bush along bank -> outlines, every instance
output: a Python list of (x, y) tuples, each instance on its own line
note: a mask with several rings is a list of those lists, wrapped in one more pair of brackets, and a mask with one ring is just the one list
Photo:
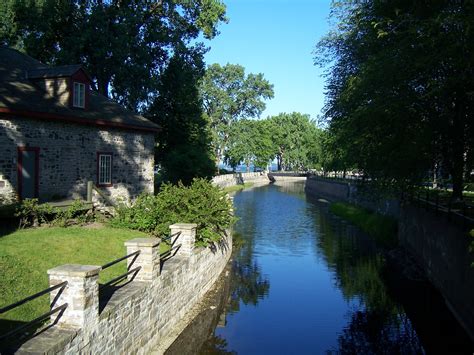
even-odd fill
[(162, 184), (158, 195), (142, 194), (130, 206), (123, 204), (116, 208), (116, 215), (110, 222), (112, 226), (127, 228), (143, 231), (158, 236), (165, 236), (169, 231), (169, 225), (176, 223), (196, 223), (196, 246), (207, 246), (215, 242), (219, 242), (235, 221), (232, 211), (232, 203), (226, 192), (204, 179), (194, 179), (190, 186), (184, 186), (181, 182), (176, 185), (168, 184)]
[(394, 218), (376, 213), (370, 211), (352, 204), (341, 202), (335, 202), (330, 205), (330, 211), (344, 219), (349, 221), (360, 228), (375, 240), (378, 245), (387, 249), (392, 249), (398, 247), (397, 228), (397, 222)]

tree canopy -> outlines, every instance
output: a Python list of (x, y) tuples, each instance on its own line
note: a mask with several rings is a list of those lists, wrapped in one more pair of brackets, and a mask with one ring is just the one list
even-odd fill
[(373, 178), (395, 181), (403, 185), (417, 183), (437, 166), (441, 166), (444, 172), (452, 176), (454, 195), (461, 199), (463, 177), (467, 177), (473, 166), (473, 142), (474, 132), (473, 107), (474, 77), (473, 73), (474, 53), (474, 32), (470, 31), (474, 18), (474, 5), (469, 2), (415, 2), (402, 0), (388, 1), (338, 1), (333, 4), (333, 14), (337, 20), (336, 27), (318, 44), (316, 52), (316, 63), (328, 66), (327, 97), (324, 116), (328, 124), (330, 137), (327, 142), (339, 149), (337, 166), (345, 168), (357, 167)]
[(218, 64), (212, 64), (207, 69), (201, 84), (201, 93), (203, 102), (204, 114), (211, 124), (213, 135), (213, 140), (217, 163), (223, 159), (229, 138), (230, 131), (232, 124), (243, 118), (250, 118), (257, 117), (262, 113), (265, 108), (265, 99), (274, 98), (273, 86), (264, 77), (262, 73), (245, 75), (245, 69), (241, 65), (229, 64), (222, 66)]
[(113, 99), (131, 109), (142, 110), (152, 101), (156, 93), (159, 77), (176, 50), (203, 51), (202, 45), (193, 42), (201, 33), (207, 38), (212, 38), (218, 33), (217, 28), (219, 23), (227, 21), (225, 14), (225, 6), (221, 0), (159, 0), (155, 1), (139, 0), (133, 2), (118, 0), (91, 0), (87, 1), (73, 0), (62, 1), (54, 0), (5, 0), (0, 3), (0, 43), (22, 50), (44, 63), (55, 65), (82, 63), (93, 79), (98, 92)]
[(157, 136), (157, 144), (155, 162), (161, 166), (160, 176), (162, 180), (174, 183), (181, 181), (186, 185), (190, 184), (195, 177), (212, 177), (214, 173), (214, 162), (211, 144), (211, 134), (209, 125), (202, 113), (202, 102), (199, 95), (199, 81), (204, 73), (204, 64), (202, 55), (198, 54), (191, 55), (176, 53), (171, 60), (168, 66), (159, 79), (158, 89), (159, 93), (147, 111), (145, 115), (161, 126), (162, 130)]
[(243, 119), (233, 123), (230, 129), (226, 147), (225, 160), (229, 165), (235, 168), (239, 164), (244, 163), (248, 169), (251, 164), (257, 167), (266, 168), (271, 161), (277, 158), (278, 170), (293, 170), (313, 168), (319, 167), (322, 162), (322, 150), (321, 145), (323, 137), (323, 131), (317, 127), (314, 121), (307, 115), (294, 112), (289, 114), (284, 113), (261, 120), (253, 120)]

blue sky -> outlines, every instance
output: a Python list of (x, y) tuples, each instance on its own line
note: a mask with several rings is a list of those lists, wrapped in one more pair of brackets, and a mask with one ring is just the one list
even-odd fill
[(313, 51), (317, 42), (328, 30), (328, 19), (330, 7), (330, 0), (224, 0), (227, 7), (228, 24), (223, 24), (219, 27), (220, 33), (214, 40), (205, 43), (212, 48), (206, 55), (206, 64), (218, 63), (222, 65), (228, 63), (244, 65), (247, 73), (261, 73), (274, 85), (275, 97), (266, 102), (267, 106), (261, 117), (265, 117), (283, 112), (298, 112), (310, 114), (313, 119), (319, 114), (324, 103), (324, 81), (321, 75), (322, 71), (313, 64)]

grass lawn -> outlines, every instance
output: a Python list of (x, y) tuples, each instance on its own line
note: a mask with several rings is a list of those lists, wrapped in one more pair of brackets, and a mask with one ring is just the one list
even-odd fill
[(224, 188), (224, 191), (228, 193), (233, 192), (239, 191), (244, 189), (247, 188), (251, 187), (255, 184), (254, 183), (248, 183), (244, 183), (242, 186), (242, 184), (231, 186)]
[(379, 245), (390, 248), (397, 246), (397, 222), (394, 218), (378, 214), (348, 203), (337, 202), (330, 205), (331, 212), (353, 223), (375, 239)]
[[(129, 230), (113, 228), (99, 225), (95, 227), (74, 227), (64, 228), (56, 227), (19, 230), (13, 233), (0, 237), (0, 307), (8, 305), (49, 287), (47, 270), (63, 264), (73, 264), (102, 265), (127, 254), (123, 242), (138, 237), (148, 237), (145, 233)], [(13, 320), (26, 321), (33, 319), (49, 310), (49, 293), (25, 304), (0, 316), (0, 318)], [(100, 273), (100, 282), (106, 282), (126, 271), (126, 261), (123, 261)]]

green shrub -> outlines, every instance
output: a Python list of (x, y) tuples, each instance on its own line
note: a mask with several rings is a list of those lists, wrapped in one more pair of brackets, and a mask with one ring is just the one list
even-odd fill
[(51, 223), (55, 226), (66, 227), (72, 224), (76, 221), (80, 224), (83, 224), (89, 222), (93, 219), (93, 216), (86, 213), (87, 207), (86, 209), (85, 203), (80, 200), (74, 200), (72, 204), (65, 209), (55, 208), (55, 217)]
[(161, 185), (161, 190), (156, 196), (145, 194), (140, 195), (130, 207), (121, 204), (116, 210), (116, 216), (110, 221), (113, 226), (135, 229), (159, 236), (168, 235), (170, 224), (179, 223), (197, 223), (196, 246), (206, 246), (221, 239), (226, 229), (230, 227), (234, 221), (231, 211), (232, 205), (225, 192), (205, 179), (194, 179), (190, 186), (185, 186), (181, 183), (174, 185), (167, 183)]
[(73, 223), (74, 219), (81, 224), (92, 221), (94, 216), (86, 213), (86, 208), (84, 203), (79, 200), (75, 200), (71, 205), (64, 209), (54, 207), (46, 203), (44, 204), (39, 204), (38, 199), (24, 199), (19, 205), (16, 210), (15, 216), (20, 218), (20, 228), (35, 226), (38, 226), (47, 223), (51, 224), (55, 226), (65, 227)]
[(52, 221), (55, 210), (53, 207), (47, 204), (39, 204), (38, 199), (34, 198), (32, 199), (24, 199), (18, 207), (16, 211), (15, 216), (20, 218), (20, 228), (34, 226), (43, 224)]

